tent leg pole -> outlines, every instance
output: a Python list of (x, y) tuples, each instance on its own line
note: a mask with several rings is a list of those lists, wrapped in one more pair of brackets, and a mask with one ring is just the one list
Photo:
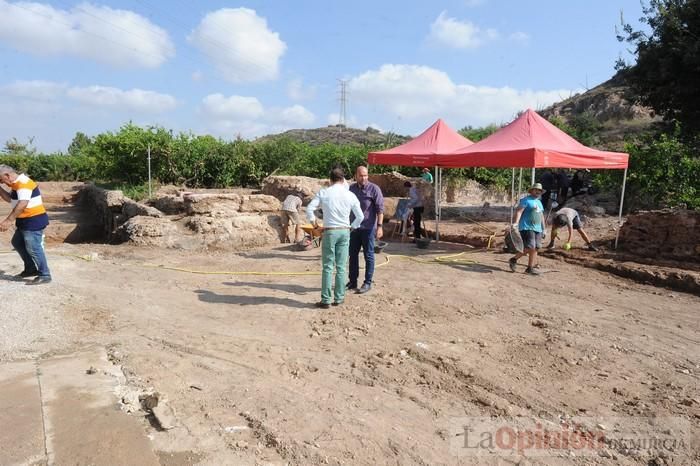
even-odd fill
[(614, 247), (615, 250), (617, 250), (619, 239), (620, 232), (622, 224), (622, 216), (624, 199), (625, 193), (627, 173), (628, 169), (626, 167), (624, 171), (620, 204), (618, 218), (618, 225)]
[(518, 185), (517, 198), (520, 198), (522, 191), (522, 176), (523, 170), (521, 167), (519, 170), (519, 178)]
[(437, 167), (438, 173), (439, 186), (438, 197), (438, 226), (436, 229), (436, 242), (439, 242), (440, 238), (439, 231), (439, 225), (441, 218), (441, 204), (442, 182), (442, 172), (441, 167)]
[(531, 186), (535, 184), (535, 171), (536, 171), (535, 167), (532, 168), (531, 183), (530, 187)]
[(510, 225), (514, 224), (513, 223), (514, 213), (514, 209), (515, 187), (515, 168), (512, 168), (512, 172), (511, 193), (511, 198), (510, 221)]
[(436, 241), (439, 240), (439, 177), (438, 172), (439, 168), (435, 166), (434, 192), (435, 210), (435, 224), (436, 222), (435, 231)]

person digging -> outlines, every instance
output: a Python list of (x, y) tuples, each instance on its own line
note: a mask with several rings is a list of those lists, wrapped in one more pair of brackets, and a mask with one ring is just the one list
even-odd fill
[(590, 239), (582, 227), (582, 223), (579, 215), (577, 211), (571, 208), (561, 208), (552, 221), (551, 238), (547, 248), (550, 249), (554, 248), (555, 240), (557, 237), (558, 229), (566, 226), (568, 230), (568, 236), (563, 248), (567, 250), (571, 249), (571, 239), (573, 230), (576, 230), (587, 245), (589, 251), (597, 251), (598, 249), (592, 244)]
[(541, 244), (544, 234), (544, 230), (545, 222), (543, 205), (539, 199), (543, 192), (542, 184), (536, 182), (528, 191), (529, 195), (521, 199), (516, 210), (516, 222), (513, 226), (518, 228), (521, 237), (523, 242), (523, 252), (519, 252), (509, 260), (509, 265), (512, 272), (516, 272), (517, 261), (522, 257), (528, 255), (528, 265), (525, 272), (531, 275), (538, 275), (541, 273), (536, 269), (537, 257), (537, 250), (541, 248)]

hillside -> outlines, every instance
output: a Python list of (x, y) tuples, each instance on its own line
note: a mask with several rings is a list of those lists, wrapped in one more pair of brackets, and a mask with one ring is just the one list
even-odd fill
[(341, 125), (332, 125), (330, 126), (312, 129), (293, 129), (282, 133), (264, 136), (256, 139), (256, 142), (262, 142), (283, 139), (289, 139), (298, 142), (304, 142), (314, 146), (328, 143), (340, 145), (354, 145), (361, 146), (365, 145), (374, 146), (379, 146), (384, 145), (388, 147), (392, 147), (407, 141), (410, 137), (397, 135), (392, 133), (383, 133), (373, 128), (369, 127), (364, 130), (346, 127)]
[(657, 123), (661, 121), (660, 117), (656, 116), (653, 110), (635, 103), (629, 89), (624, 83), (621, 76), (617, 75), (609, 80), (583, 93), (575, 95), (538, 112), (543, 116), (547, 118), (554, 116), (559, 117), (569, 124), (577, 118), (592, 118), (602, 127), (597, 132), (600, 148), (621, 149), (624, 139), (639, 135), (649, 130)]

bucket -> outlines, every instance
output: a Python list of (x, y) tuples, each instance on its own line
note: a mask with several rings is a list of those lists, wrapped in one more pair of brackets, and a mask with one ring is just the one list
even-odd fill
[(375, 254), (380, 254), (383, 250), (388, 244), (387, 242), (383, 241), (378, 241), (375, 243), (374, 250)]
[(428, 238), (419, 238), (417, 239), (416, 240), (416, 244), (419, 249), (427, 249), (432, 239)]

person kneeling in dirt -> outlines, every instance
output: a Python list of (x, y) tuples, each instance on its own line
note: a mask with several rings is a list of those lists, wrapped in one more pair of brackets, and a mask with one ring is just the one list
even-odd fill
[(591, 242), (588, 236), (582, 227), (582, 223), (579, 215), (577, 211), (571, 208), (560, 208), (557, 212), (552, 222), (551, 238), (547, 248), (549, 249), (554, 248), (555, 239), (557, 238), (558, 229), (566, 226), (568, 229), (568, 237), (565, 243), (564, 248), (567, 250), (571, 248), (571, 239), (573, 230), (576, 230), (586, 243), (590, 251), (597, 251), (597, 249)]
[(543, 194), (543, 189), (541, 183), (537, 183), (528, 189), (529, 195), (520, 200), (516, 213), (516, 222), (513, 226), (518, 228), (523, 242), (524, 249), (509, 260), (509, 264), (511, 271), (516, 272), (517, 260), (526, 255), (528, 256), (528, 265), (525, 273), (533, 275), (538, 275), (541, 273), (536, 269), (537, 259), (537, 251), (541, 246), (541, 242), (543, 238), (545, 225), (544, 210), (543, 206), (539, 198)]
[[(296, 243), (300, 240), (302, 231), (300, 225), (301, 223), (299, 215), (299, 209), (302, 205), (302, 200), (298, 195), (290, 194), (285, 198), (280, 215), (282, 221), (283, 235), (283, 243), (290, 242)], [(289, 226), (290, 222), (295, 227), (293, 240), (290, 239), (289, 234)]]

